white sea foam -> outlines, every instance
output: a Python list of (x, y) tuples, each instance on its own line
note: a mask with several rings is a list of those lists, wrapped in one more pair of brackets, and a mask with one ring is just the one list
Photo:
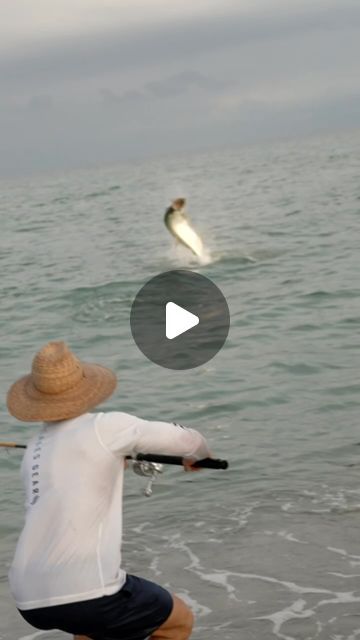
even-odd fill
[(211, 254), (210, 251), (208, 251), (205, 249), (202, 255), (198, 257), (199, 264), (200, 264), (203, 266), (205, 266), (214, 262), (215, 260)]
[(199, 576), (204, 580), (209, 582), (223, 587), (226, 591), (231, 599), (241, 602), (241, 599), (236, 597), (236, 588), (232, 585), (230, 583), (228, 579), (229, 575), (226, 571), (217, 571), (213, 573), (207, 573), (199, 572)]
[(286, 531), (281, 531), (277, 532), (277, 535), (291, 542), (295, 542), (301, 544), (310, 544), (306, 541), (300, 540), (293, 535), (293, 534)]
[(228, 580), (229, 573), (222, 571), (216, 571), (212, 573), (205, 572), (197, 555), (190, 549), (189, 545), (184, 542), (181, 538), (179, 533), (173, 536), (171, 541), (169, 541), (169, 545), (174, 548), (183, 550), (188, 556), (190, 560), (190, 564), (185, 567), (187, 569), (195, 573), (203, 580), (223, 587), (227, 592), (230, 598), (238, 600), (235, 595), (236, 591), (235, 587), (230, 584)]
[[(156, 576), (158, 576), (162, 575), (162, 571), (159, 568), (160, 557), (158, 556), (153, 556), (153, 557), (150, 563), (149, 567), (153, 572)], [(151, 556), (150, 554), (150, 558), (153, 554), (152, 550), (150, 550)]]
[(175, 592), (180, 598), (184, 600), (187, 605), (191, 608), (195, 615), (199, 617), (203, 617), (209, 615), (212, 611), (212, 609), (206, 606), (201, 604), (192, 596), (190, 596), (189, 591), (185, 590), (180, 591)]
[(301, 544), (310, 544), (306, 541), (300, 540), (293, 535), (295, 534), (290, 533), (285, 530), (279, 531), (275, 531), (268, 530), (264, 531), (265, 536), (266, 535), (273, 536), (277, 536), (287, 540), (287, 541), (291, 542), (295, 542)]
[(288, 607), (268, 615), (264, 616), (255, 617), (252, 619), (263, 620), (270, 620), (273, 624), (273, 633), (278, 637), (284, 640), (297, 640), (293, 637), (281, 632), (282, 625), (290, 620), (302, 618), (308, 618), (314, 615), (314, 610), (306, 608), (306, 601), (302, 599), (298, 599)]
[(321, 589), (314, 587), (303, 587), (291, 581), (281, 580), (271, 576), (267, 576), (259, 574), (255, 574), (238, 572), (228, 572), (228, 576), (229, 575), (237, 576), (242, 578), (259, 580), (270, 583), (274, 584), (278, 584), (286, 588), (291, 592), (302, 594), (320, 594), (325, 593), (332, 594), (333, 592), (328, 589)]
[(288, 502), (281, 505), (281, 510), (287, 512), (291, 510), (294, 506), (295, 505), (291, 502)]
[(338, 572), (328, 572), (327, 571), (328, 575), (332, 575), (346, 579), (353, 578), (360, 578), (360, 574), (345, 574)]
[(326, 599), (322, 600), (315, 605), (314, 608), (318, 608), (330, 604), (345, 604), (356, 603), (360, 602), (360, 596), (355, 596), (353, 592), (341, 592), (339, 593), (335, 593), (333, 598)]
[(358, 555), (353, 554), (349, 554), (346, 550), (338, 548), (330, 547), (328, 545), (327, 549), (332, 552), (340, 555), (347, 558), (354, 559), (357, 561), (360, 561), (360, 556)]
[(38, 631), (32, 634), (20, 637), (19, 640), (33, 640), (38, 637), (43, 636), (54, 638), (63, 638), (64, 640), (67, 638), (71, 639), (71, 636), (67, 634), (58, 634), (61, 633), (55, 630), (56, 631)]
[(145, 522), (134, 528), (131, 530), (135, 532), (135, 533), (139, 533), (139, 534), (143, 533), (144, 529), (152, 525), (151, 524), (150, 522)]

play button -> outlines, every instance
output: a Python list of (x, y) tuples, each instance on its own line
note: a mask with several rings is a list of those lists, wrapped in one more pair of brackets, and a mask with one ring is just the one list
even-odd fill
[(199, 322), (199, 318), (194, 314), (181, 307), (175, 303), (169, 301), (166, 305), (166, 338), (170, 340), (175, 338), (196, 326)]
[(157, 275), (146, 283), (137, 294), (132, 305), (130, 317), (131, 331), (136, 344), (143, 354), (153, 362), (166, 368), (178, 370), (190, 369), (204, 364), (216, 355), (224, 344), (228, 333), (230, 321), (228, 305), (220, 289), (208, 278), (188, 270), (174, 270)]

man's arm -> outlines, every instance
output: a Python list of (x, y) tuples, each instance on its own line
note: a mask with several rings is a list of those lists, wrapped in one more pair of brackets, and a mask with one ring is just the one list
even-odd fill
[(98, 437), (102, 445), (115, 454), (122, 456), (140, 453), (149, 453), (169, 455), (176, 455), (194, 461), (211, 456), (209, 448), (204, 437), (197, 431), (177, 424), (158, 421), (148, 421), (128, 414), (117, 412), (98, 414), (96, 428)]

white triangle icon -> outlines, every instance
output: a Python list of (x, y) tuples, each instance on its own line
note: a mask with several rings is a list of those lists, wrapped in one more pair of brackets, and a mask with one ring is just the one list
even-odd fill
[(166, 338), (171, 340), (191, 329), (199, 324), (199, 317), (178, 305), (172, 302), (168, 302), (166, 305)]

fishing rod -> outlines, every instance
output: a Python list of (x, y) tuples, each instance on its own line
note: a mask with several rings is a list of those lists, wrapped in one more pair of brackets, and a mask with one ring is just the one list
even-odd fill
[[(138, 475), (149, 477), (149, 481), (144, 491), (145, 496), (150, 497), (152, 494), (152, 485), (157, 478), (163, 471), (163, 464), (183, 466), (183, 458), (179, 456), (174, 456), (155, 454), (146, 454), (140, 453), (135, 456), (126, 456), (125, 459), (132, 462), (133, 471)], [(208, 458), (204, 458), (193, 463), (193, 468), (223, 469), (227, 469), (229, 465), (227, 460)], [(0, 442), (0, 447), (7, 448), (11, 448), (26, 449), (28, 445), (11, 442)]]
[(0, 442), (0, 447), (7, 448), (19, 448), (23, 449), (27, 448), (27, 445), (15, 443), (13, 442)]
[[(175, 456), (155, 454), (150, 453), (148, 454), (138, 453), (136, 457), (130, 456), (126, 456), (126, 460), (139, 461), (145, 461), (163, 464), (178, 465), (183, 465), (183, 458), (179, 456)], [(193, 466), (201, 468), (218, 469), (228, 469), (228, 461), (220, 459), (204, 458), (204, 459), (194, 462)], [(0, 447), (5, 448), (15, 448), (26, 449), (28, 445), (12, 442), (0, 442)]]

